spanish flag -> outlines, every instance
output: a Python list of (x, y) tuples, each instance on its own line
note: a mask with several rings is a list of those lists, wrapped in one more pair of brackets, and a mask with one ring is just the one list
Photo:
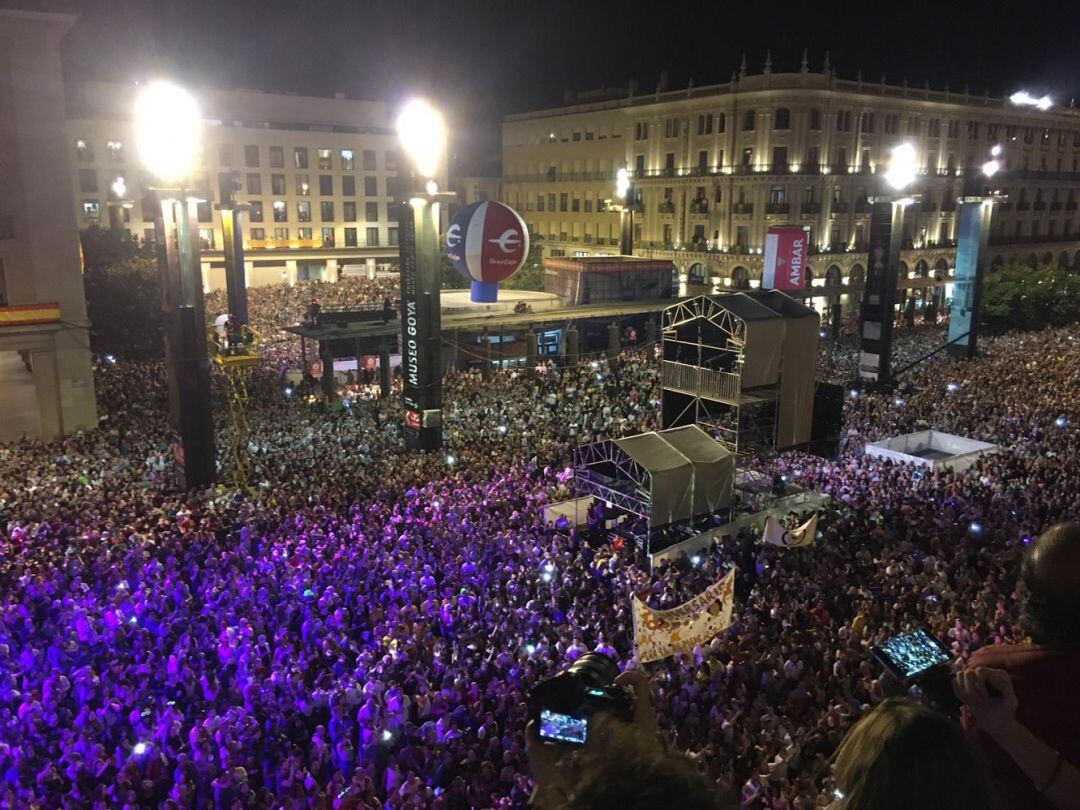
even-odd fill
[(37, 303), (31, 304), (0, 307), (0, 328), (7, 326), (19, 326), (52, 323), (60, 321), (60, 312), (58, 303)]

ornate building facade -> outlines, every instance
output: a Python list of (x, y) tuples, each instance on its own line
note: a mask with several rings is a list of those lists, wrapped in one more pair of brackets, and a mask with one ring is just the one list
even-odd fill
[(992, 262), (1056, 263), (1080, 268), (1080, 111), (1067, 106), (1043, 110), (984, 95), (837, 78), (827, 61), (823, 71), (811, 72), (804, 57), (799, 73), (774, 73), (768, 60), (762, 74), (748, 75), (745, 64), (729, 83), (642, 95), (630, 94), (507, 117), (503, 125), (503, 200), (520, 211), (549, 256), (619, 252), (620, 216), (612, 207), (616, 172), (626, 167), (633, 182), (632, 201), (635, 254), (672, 259), (684, 281), (717, 287), (756, 286), (761, 276), (765, 232), (771, 224), (798, 224), (811, 232), (810, 284), (838, 293), (861, 286), (865, 273), (865, 246), (869, 223), (868, 197), (879, 192), (891, 147), (906, 141), (916, 148), (921, 174), (906, 216), (900, 285), (923, 299), (947, 296), (954, 253), (958, 198), (965, 173), (978, 172), (999, 145), (1001, 170), (993, 179), (1009, 200), (995, 211), (991, 234)]

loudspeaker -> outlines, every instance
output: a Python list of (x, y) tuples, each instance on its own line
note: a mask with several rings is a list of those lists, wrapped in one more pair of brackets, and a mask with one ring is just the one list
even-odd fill
[(843, 421), (844, 387), (836, 384), (817, 382), (815, 391), (810, 441), (805, 448), (807, 452), (825, 458), (835, 458), (838, 454)]

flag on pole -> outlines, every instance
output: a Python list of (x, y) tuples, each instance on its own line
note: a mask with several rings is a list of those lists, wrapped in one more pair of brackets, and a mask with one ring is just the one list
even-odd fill
[(679, 652), (689, 652), (696, 646), (709, 641), (732, 624), (735, 568), (732, 568), (726, 575), (704, 591), (678, 607), (668, 610), (656, 610), (649, 607), (635, 593), (632, 598), (636, 660), (641, 663), (659, 660)]
[(816, 532), (819, 515), (815, 514), (801, 526), (793, 529), (787, 529), (778, 521), (771, 516), (767, 516), (761, 541), (765, 544), (787, 548), (794, 548), (812, 545)]

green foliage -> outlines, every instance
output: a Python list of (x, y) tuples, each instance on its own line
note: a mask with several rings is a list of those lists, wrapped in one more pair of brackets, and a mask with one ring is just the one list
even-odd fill
[(1011, 264), (1004, 267), (993, 268), (984, 281), (982, 304), (983, 320), (989, 327), (997, 329), (1035, 329), (1066, 324), (1080, 320), (1080, 277), (1061, 269), (1055, 265), (1045, 265), (1035, 270), (1025, 265)]
[(90, 336), (92, 351), (101, 354), (110, 354), (129, 359), (151, 359), (163, 356), (163, 332), (159, 276), (155, 260), (146, 256), (132, 255), (112, 265), (87, 269), (84, 277), (88, 314), (91, 324)]
[(523, 266), (515, 275), (503, 282), (502, 286), (507, 289), (537, 291), (544, 292), (544, 270), (542, 264), (542, 249), (537, 239), (533, 235), (530, 239), (529, 253)]
[(445, 254), (440, 254), (440, 269), (441, 289), (463, 289), (469, 287), (469, 282), (455, 270), (450, 261)]
[(126, 231), (100, 227), (95, 225), (81, 231), (80, 236), (84, 266), (87, 271), (104, 269), (137, 256), (152, 257), (153, 249), (137, 243)]

